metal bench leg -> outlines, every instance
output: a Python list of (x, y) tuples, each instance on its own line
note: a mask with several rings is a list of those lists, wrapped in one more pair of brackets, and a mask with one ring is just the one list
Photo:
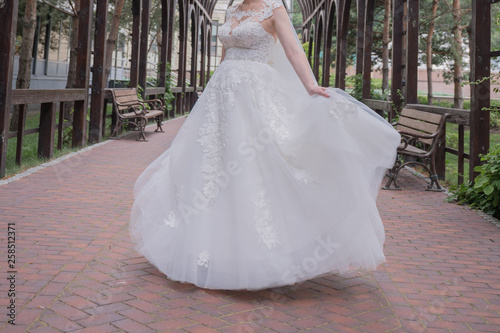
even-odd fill
[[(429, 173), (430, 183), (426, 190), (428, 191), (432, 191), (441, 192), (446, 190), (440, 185), (436, 171), (435, 166), (435, 161), (434, 156), (433, 156), (430, 161), (430, 168)], [(434, 188), (434, 185), (436, 185), (436, 188)]]
[(140, 118), (139, 118), (136, 125), (139, 131), (139, 135), (138, 139), (135, 140), (137, 141), (141, 141), (145, 142), (149, 141), (146, 138), (145, 133), (145, 129), (147, 125), (147, 118), (143, 117), (142, 117)]
[(154, 119), (156, 119), (157, 125), (157, 130), (156, 128), (155, 132), (160, 132), (164, 133), (164, 130), (162, 129), (162, 125), (161, 123), (163, 119), (163, 117), (162, 116), (158, 116)]
[[(397, 156), (394, 166), (389, 170), (387, 174), (388, 180), (386, 184), (382, 189), (389, 190), (401, 190), (401, 189), (397, 183), (397, 179), (399, 172), (401, 168), (401, 162)], [(394, 184), (394, 187), (391, 187), (391, 184)]]
[(114, 139), (118, 139), (118, 133), (122, 127), (124, 123), (122, 120), (118, 118), (116, 123), (112, 131), (110, 138)]

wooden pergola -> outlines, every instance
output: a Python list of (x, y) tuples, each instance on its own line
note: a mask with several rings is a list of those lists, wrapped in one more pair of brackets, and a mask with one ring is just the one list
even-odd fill
[[(4, 33), (0, 35), (0, 178), (5, 175), (7, 139), (18, 137), (17, 145), (22, 147), (23, 136), (29, 134), (24, 128), (25, 113), (21, 115), (19, 131), (9, 133), (9, 117), (12, 105), (40, 104), (40, 127), (34, 132), (39, 131), (39, 155), (46, 157), (52, 157), (54, 142), (56, 124), (56, 105), (71, 101), (75, 101), (72, 146), (82, 146), (90, 142), (100, 142), (103, 137), (105, 99), (108, 95), (103, 81), (107, 18), (108, 0), (81, 0), (78, 43), (77, 84), (75, 89), (44, 91), (11, 89), (18, 8), (18, 0), (0, 0), (0, 20), (3, 24)], [(159, 87), (148, 89), (144, 94), (153, 95), (164, 92), (167, 63), (171, 63), (173, 52), (178, 51), (177, 86), (173, 88), (176, 97), (175, 107), (170, 116), (190, 110), (196, 101), (198, 92), (204, 88), (210, 77), (212, 18), (217, 0), (162, 0), (162, 37), (159, 67)], [(302, 36), (304, 42), (309, 41), (314, 45), (314, 52), (310, 49), (308, 56), (313, 64), (313, 71), (323, 86), (329, 85), (330, 71), (325, 69), (319, 78), (320, 68), (329, 69), (332, 62), (332, 49), (336, 48), (335, 71), (335, 87), (345, 89), (347, 37), (350, 11), (356, 10), (358, 19), (356, 55), (356, 72), (363, 76), (363, 97), (370, 103), (370, 84), (372, 68), (372, 43), (375, 0), (298, 0), (303, 17)], [(471, 128), (470, 155), (461, 152), (461, 159), (469, 156), (471, 179), (474, 167), (480, 163), (479, 155), (487, 153), (489, 146), (489, 112), (482, 110), (490, 106), (490, 81), (481, 79), (490, 76), (490, 57), (499, 55), (491, 50), (491, 4), (499, 0), (472, 0), (471, 45), (471, 81), (482, 81), (471, 87), (471, 107), (467, 125)], [(391, 106), (386, 109), (391, 120), (403, 104), (417, 104), (417, 85), (419, 0), (392, 0), (392, 67)], [(133, 21), (131, 71), (131, 86), (146, 87), (146, 72), (151, 0), (132, 0)], [(178, 48), (174, 48), (174, 23), (176, 14), (179, 18), (178, 35)], [(90, 65), (92, 38), (94, 59)], [(337, 45), (331, 45), (335, 30)], [(90, 108), (90, 122), (85, 118)], [(190, 38), (191, 42), (190, 55), (187, 42)], [(93, 74), (89, 83), (90, 68)]]

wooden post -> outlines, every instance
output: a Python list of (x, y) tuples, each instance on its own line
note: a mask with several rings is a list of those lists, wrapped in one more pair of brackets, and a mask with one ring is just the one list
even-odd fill
[(141, 25), (141, 0), (133, 0), (132, 5), (133, 23), (132, 32), (131, 59), (130, 80), (129, 87), (137, 87), (139, 82), (138, 75), (140, 49), (139, 48), (140, 43)]
[(190, 86), (194, 87), (194, 91), (191, 98), (192, 102), (189, 109), (193, 106), (197, 98), (196, 88), (197, 86), (197, 79), (196, 81), (197, 73), (197, 65), (198, 61), (197, 57), (198, 53), (199, 33), (199, 22), (198, 18), (199, 14), (195, 9), (194, 14), (191, 18), (192, 23), (191, 28), (192, 28), (191, 35), (191, 61), (190, 82)]
[(357, 0), (357, 16), (358, 20), (357, 24), (357, 28), (356, 55), (356, 74), (362, 74), (363, 70), (363, 62), (364, 46), (365, 24), (365, 14), (366, 0)]
[(64, 128), (64, 116), (65, 102), (60, 102), (59, 110), (58, 127), (57, 144), (57, 148), (58, 150), (62, 150), (63, 144), (64, 132), (63, 134)]
[[(490, 116), (489, 111), (484, 111), (483, 108), (490, 108), (490, 79), (484, 79), (490, 77), (491, 37), (491, 4), (490, 0), (472, 0), (471, 39), (470, 47), (471, 61), (471, 93), (470, 134), (470, 155), (469, 180), (473, 181), (478, 172), (474, 172), (475, 167), (481, 164), (480, 154), (486, 154), (489, 149), (490, 132), (489, 128), (490, 120)], [(477, 84), (473, 83), (483, 81)]]
[(148, 48), (149, 27), (150, 13), (150, 4), (151, 0), (142, 0), (141, 28), (140, 41), (140, 46), (139, 69), (139, 78), (138, 83), (142, 88), (142, 97), (146, 99), (147, 77), (147, 70)]
[(407, 0), (407, 14), (408, 12), (406, 31), (406, 83), (405, 96), (406, 104), (414, 104), (418, 103), (418, 99), (417, 95), (418, 91), (418, 55), (419, 47), (418, 49), (419, 35), (419, 0)]
[(162, 19), (161, 23), (162, 33), (161, 49), (159, 63), (159, 86), (164, 87), (166, 86), (166, 73), (167, 61), (168, 45), (167, 45), (169, 41), (168, 36), (168, 16), (169, 12), (168, 7), (168, 0), (162, 0), (161, 8), (162, 12)]
[(396, 115), (394, 108), (399, 112), (400, 112), (402, 104), (402, 72), (403, 68), (402, 64), (403, 34), (403, 24), (404, 4), (404, 0), (393, 0), (393, 10), (392, 55), (391, 94), (391, 99), (394, 107), (389, 114), (389, 121), (392, 121)]
[(52, 158), (53, 156), (54, 139), (55, 135), (56, 115), (56, 103), (51, 102), (49, 103), (41, 103), (40, 122), (39, 129), (38, 152), (38, 156), (45, 158)]
[(458, 185), (462, 184), (464, 180), (464, 130), (464, 126), (463, 124), (459, 124), (458, 129)]
[(108, 0), (97, 0), (94, 47), (94, 59), (92, 81), (92, 89), (90, 115), (89, 143), (101, 142), (102, 138), (102, 134), (104, 125), (103, 120), (104, 96), (106, 84), (104, 81), (105, 61), (106, 48), (107, 18)]
[(344, 16), (345, 0), (339, 0), (335, 3), (337, 3), (337, 24), (336, 26), (337, 30), (336, 34), (337, 42), (336, 56), (335, 65), (335, 88), (345, 89), (345, 68), (342, 68), (341, 60), (343, 55), (345, 55), (346, 51), (344, 43), (342, 41), (342, 17)]
[(340, 48), (337, 49), (337, 56), (338, 66), (335, 67), (339, 69), (337, 73), (339, 76), (338, 87), (345, 90), (346, 65), (347, 49), (347, 33), (349, 20), (349, 16), (352, 0), (344, 0), (342, 7), (342, 12), (340, 18), (340, 23), (338, 26), (340, 30), (339, 40), (340, 44)]
[(22, 161), (22, 151), (24, 139), (24, 132), (26, 120), (26, 108), (27, 108), (25, 104), (21, 104), (23, 105), (19, 105), (19, 112), (18, 127), (17, 132), (16, 153), (16, 163), (17, 165), (21, 165)]
[(32, 52), (33, 61), (32, 62), (32, 74), (36, 75), (37, 71), (38, 48), (39, 47), (40, 35), (40, 18), (37, 14), (36, 23), (36, 25), (34, 39), (34, 44)]
[(200, 57), (201, 55), (200, 64), (200, 79), (198, 84), (203, 88), (205, 87), (205, 79), (206, 57), (206, 33), (205, 29), (206, 25), (205, 21), (203, 21), (201, 27), (201, 38), (199, 42), (200, 42)]
[(436, 149), (435, 160), (436, 173), (441, 181), (445, 179), (446, 167), (446, 150), (445, 152), (446, 144), (446, 124), (445, 124), (443, 132), (438, 139), (437, 150)]
[(182, 87), (182, 94), (177, 95), (176, 102), (176, 107), (177, 113), (184, 114), (185, 111), (184, 104), (186, 89), (186, 79), (185, 81), (186, 73), (186, 55), (187, 49), (186, 44), (187, 34), (186, 17), (185, 10), (180, 10), (179, 15), (179, 42), (178, 75), (178, 87)]
[[(75, 88), (84, 88), (87, 92), (89, 88), (90, 47), (91, 48), (92, 17), (93, 11), (93, 0), (81, 0), (80, 5), (80, 11), (78, 12), (79, 22), (77, 56)], [(72, 146), (74, 147), (86, 145), (86, 120), (88, 105), (88, 94), (86, 94), (84, 100), (75, 102), (74, 111)]]
[(50, 47), (51, 41), (52, 21), (52, 7), (51, 9), (50, 7), (49, 12), (47, 15), (47, 23), (45, 27), (46, 29), (45, 33), (44, 52), (44, 58), (45, 62), (44, 67), (44, 74), (48, 76), (49, 63)]
[(371, 58), (373, 37), (373, 27), (375, 4), (375, 0), (367, 0), (365, 11), (364, 37), (363, 58), (363, 70), (362, 93), (362, 97), (366, 99), (371, 98), (371, 80), (372, 62)]
[(172, 60), (173, 44), (173, 36), (175, 12), (175, 4), (173, 1), (169, 1), (167, 2), (169, 7), (167, 23), (168, 25), (168, 30), (167, 41), (168, 39), (167, 60), (170, 64)]
[(16, 34), (18, 11), (18, 0), (12, 0), (10, 1), (0, 1), (0, 22), (2, 22), (2, 33), (0, 33), (0, 178), (3, 178), (5, 175), (7, 148), (12, 92), (12, 79)]

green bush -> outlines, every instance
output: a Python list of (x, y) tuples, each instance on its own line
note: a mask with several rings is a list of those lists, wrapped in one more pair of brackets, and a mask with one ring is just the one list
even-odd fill
[(492, 111), (490, 114), (490, 128), (500, 128), (500, 111), (498, 110), (496, 111)]
[(476, 167), (475, 170), (480, 173), (476, 178), (474, 184), (471, 183), (467, 184), (464, 183), (452, 190), (453, 195), (449, 197), (449, 201), (457, 200), (459, 204), (469, 204), (473, 207), (476, 207), (495, 217), (500, 218), (500, 145), (493, 147), (488, 154), (481, 157), (484, 164)]
[(451, 148), (458, 149), (458, 145), (459, 137), (458, 133), (454, 132), (450, 133), (451, 132), (447, 132), (446, 135), (446, 146), (447, 146)]

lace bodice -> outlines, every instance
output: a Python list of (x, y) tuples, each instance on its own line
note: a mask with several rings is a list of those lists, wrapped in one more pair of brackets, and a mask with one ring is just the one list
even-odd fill
[(273, 10), (283, 5), (278, 0), (264, 0), (262, 3), (247, 11), (240, 11), (240, 5), (233, 5), (228, 8), (225, 24), (219, 30), (219, 37), (226, 50), (225, 59), (232, 60), (248, 60), (262, 62), (268, 62), (271, 49), (275, 43), (274, 37), (268, 32), (264, 28), (261, 23), (273, 15)]

